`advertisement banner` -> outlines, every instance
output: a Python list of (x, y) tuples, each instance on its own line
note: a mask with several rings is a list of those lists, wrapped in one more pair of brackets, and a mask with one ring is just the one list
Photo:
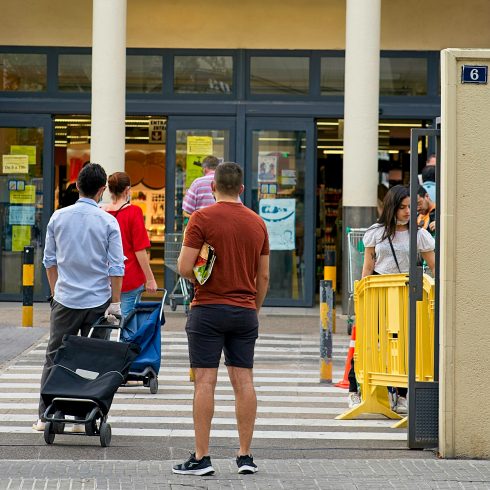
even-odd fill
[(296, 203), (295, 199), (261, 199), (259, 202), (259, 214), (265, 222), (269, 236), (270, 250), (295, 250), (295, 211)]

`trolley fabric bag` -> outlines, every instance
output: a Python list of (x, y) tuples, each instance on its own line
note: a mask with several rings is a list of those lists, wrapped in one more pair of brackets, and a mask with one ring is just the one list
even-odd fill
[(78, 400), (90, 400), (97, 404), (104, 415), (108, 413), (116, 391), (124, 381), (132, 362), (140, 352), (139, 346), (132, 343), (124, 343), (92, 338), (70, 335), (64, 335), (62, 344), (55, 357), (53, 366), (41, 390), (41, 395), (47, 407), (51, 404), (54, 398), (74, 399), (65, 403), (68, 414), (86, 416), (86, 405)]

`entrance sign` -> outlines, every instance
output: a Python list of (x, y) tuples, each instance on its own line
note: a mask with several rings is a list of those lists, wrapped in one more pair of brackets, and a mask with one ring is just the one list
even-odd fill
[(463, 65), (461, 75), (461, 83), (487, 84), (488, 76), (488, 66), (484, 65)]
[(149, 120), (149, 143), (164, 143), (164, 137), (165, 133), (166, 121), (162, 120), (152, 119), (154, 120)]

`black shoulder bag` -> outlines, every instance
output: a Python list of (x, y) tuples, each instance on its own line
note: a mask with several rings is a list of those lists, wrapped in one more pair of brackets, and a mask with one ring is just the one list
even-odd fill
[(396, 265), (398, 269), (399, 273), (401, 273), (401, 269), (400, 269), (396, 254), (392, 243), (391, 238), (389, 235), (388, 238), (391, 249)]

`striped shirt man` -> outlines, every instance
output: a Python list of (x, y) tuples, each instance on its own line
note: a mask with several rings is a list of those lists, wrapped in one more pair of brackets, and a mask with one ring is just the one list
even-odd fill
[(214, 169), (208, 171), (208, 173), (202, 177), (195, 179), (187, 191), (183, 201), (182, 210), (190, 215), (195, 211), (209, 206), (216, 203), (211, 190), (211, 183), (214, 178)]

